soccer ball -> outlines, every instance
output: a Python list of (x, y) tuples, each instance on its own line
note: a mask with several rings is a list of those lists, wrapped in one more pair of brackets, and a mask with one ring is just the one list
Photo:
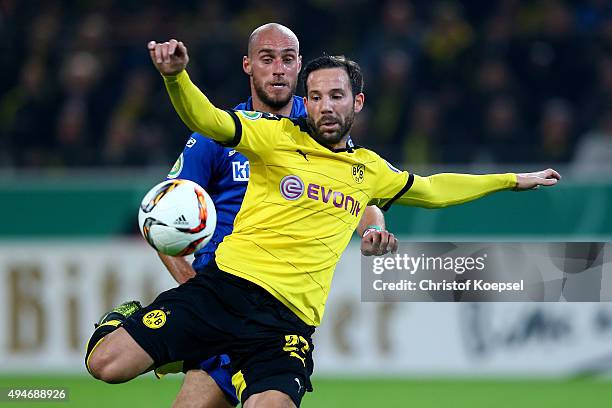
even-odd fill
[(196, 183), (188, 180), (176, 179), (162, 182), (153, 187), (144, 197), (140, 206), (138, 220), (141, 233), (148, 243), (159, 252), (174, 256), (182, 256), (190, 254), (198, 250), (208, 243), (214, 232), (216, 225), (216, 211), (212, 200), (205, 190)]

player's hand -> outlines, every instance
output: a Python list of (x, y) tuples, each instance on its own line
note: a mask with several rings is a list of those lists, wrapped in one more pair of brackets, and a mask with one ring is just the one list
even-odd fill
[(398, 241), (393, 234), (386, 231), (378, 231), (372, 228), (365, 231), (361, 241), (361, 245), (360, 247), (362, 255), (366, 256), (377, 255), (383, 255), (392, 252), (396, 253), (398, 246)]
[(537, 172), (517, 174), (517, 183), (516, 190), (525, 190), (538, 188), (540, 186), (551, 186), (556, 184), (561, 179), (561, 175), (553, 169), (548, 169)]
[(176, 75), (185, 69), (189, 59), (186, 46), (182, 42), (172, 39), (168, 42), (160, 43), (151, 40), (148, 44), (148, 48), (152, 62), (161, 74), (165, 76)]

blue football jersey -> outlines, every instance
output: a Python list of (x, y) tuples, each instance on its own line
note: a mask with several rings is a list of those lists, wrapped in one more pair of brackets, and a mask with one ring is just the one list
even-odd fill
[[(195, 253), (195, 258), (192, 265), (196, 271), (200, 271), (212, 261), (218, 245), (223, 241), (224, 237), (232, 232), (234, 220), (243, 200), (249, 178), (249, 163), (246, 157), (240, 153), (230, 148), (225, 148), (209, 138), (197, 133), (193, 133), (188, 140), (183, 151), (168, 175), (168, 179), (180, 178), (196, 182), (206, 190), (214, 202), (217, 214), (217, 224), (213, 236), (207, 245)], [(294, 96), (290, 117), (295, 118), (307, 116), (302, 97)], [(248, 98), (247, 102), (237, 105), (234, 109), (239, 110), (253, 110), (252, 99)]]

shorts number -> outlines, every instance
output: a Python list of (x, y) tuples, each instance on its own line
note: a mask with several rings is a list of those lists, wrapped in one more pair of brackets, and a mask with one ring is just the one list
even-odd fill
[(282, 350), (288, 352), (291, 357), (294, 357), (300, 360), (304, 366), (306, 366), (305, 361), (306, 355), (310, 349), (310, 346), (308, 342), (304, 337), (297, 335), (285, 335), (285, 344)]

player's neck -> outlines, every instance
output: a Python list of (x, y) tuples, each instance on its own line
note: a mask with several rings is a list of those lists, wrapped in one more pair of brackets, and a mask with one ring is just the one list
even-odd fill
[(254, 93), (252, 97), (252, 103), (254, 111), (266, 112), (271, 113), (275, 115), (290, 116), (292, 110), (293, 102), (293, 98), (291, 98), (287, 104), (281, 108), (275, 108), (271, 107), (264, 103), (259, 99), (255, 93)]

